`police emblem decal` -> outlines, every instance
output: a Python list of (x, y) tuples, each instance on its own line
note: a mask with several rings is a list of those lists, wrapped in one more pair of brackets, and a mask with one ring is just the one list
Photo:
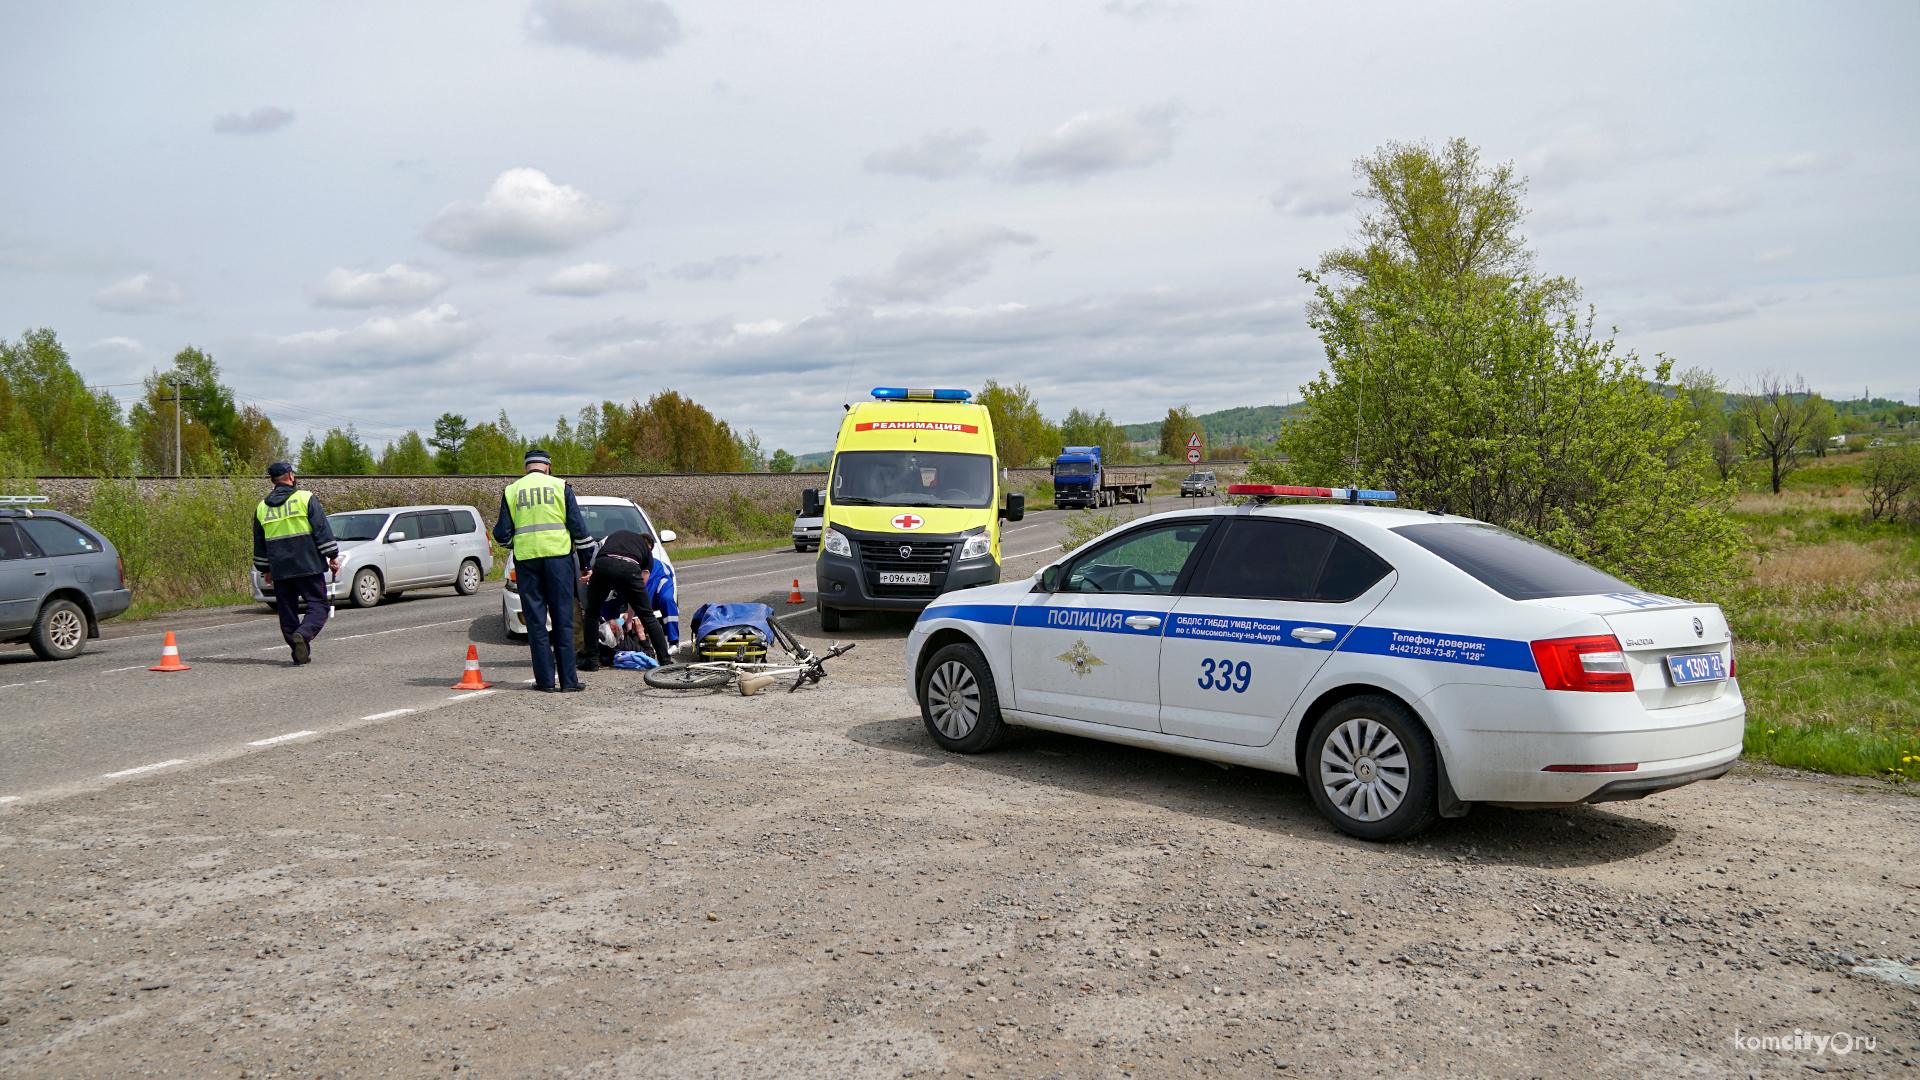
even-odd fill
[(1077, 677), (1082, 679), (1092, 673), (1092, 669), (1099, 666), (1106, 666), (1105, 662), (1094, 656), (1083, 639), (1078, 639), (1068, 651), (1054, 658), (1065, 663), (1073, 670)]

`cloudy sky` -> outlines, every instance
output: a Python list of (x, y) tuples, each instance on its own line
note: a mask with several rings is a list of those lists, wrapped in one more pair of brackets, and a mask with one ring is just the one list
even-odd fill
[(12, 3), (0, 15), (0, 335), (51, 325), (93, 383), (129, 383), (189, 342), (211, 350), (243, 397), (263, 401), (292, 439), (351, 416), (376, 442), (451, 409), (481, 420), (505, 407), (522, 431), (547, 430), (559, 412), (672, 387), (796, 453), (829, 448), (841, 403), (873, 386), (1026, 382), (1053, 417), (1077, 405), (1144, 422), (1181, 403), (1198, 411), (1287, 400), (1320, 366), (1297, 275), (1353, 226), (1351, 160), (1390, 140), (1465, 138), (1531, 177), (1529, 228), (1543, 270), (1575, 276), (1627, 346), (1744, 379), (1765, 368), (1799, 374), (1830, 395), (1920, 398), (1920, 216), (1914, 197), (1920, 109), (1920, 7), (1912, 3), (1307, 4), (1165, 0), (777, 3), (760, 0), (421, 0), (417, 3)]

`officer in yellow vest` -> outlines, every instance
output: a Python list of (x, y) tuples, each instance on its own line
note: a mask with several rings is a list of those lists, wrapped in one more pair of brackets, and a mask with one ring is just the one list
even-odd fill
[[(293, 664), (310, 663), (310, 644), (325, 624), (331, 612), (324, 573), (339, 570), (338, 546), (319, 500), (309, 492), (296, 490), (297, 478), (292, 464), (277, 461), (267, 470), (275, 488), (257, 506), (253, 526), (253, 564), (262, 575), (264, 587), (272, 588), (283, 634), (292, 651)], [(302, 600), (307, 604), (303, 620), (298, 609)]]
[(525, 619), (537, 690), (550, 692), (584, 690), (578, 678), (572, 630), (577, 582), (591, 561), (596, 543), (585, 525), (571, 486), (550, 475), (550, 455), (537, 447), (524, 455), (526, 474), (504, 490), (499, 518), (492, 533), (497, 544), (512, 547), (515, 575)]

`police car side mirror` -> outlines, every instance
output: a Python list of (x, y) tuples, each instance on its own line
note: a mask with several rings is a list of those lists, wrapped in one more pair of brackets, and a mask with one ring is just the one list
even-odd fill
[(822, 512), (820, 493), (819, 489), (808, 488), (802, 491), (801, 517), (812, 517), (821, 516)]
[(1059, 590), (1061, 568), (1057, 565), (1045, 568), (1040, 574), (1040, 584), (1042, 589), (1047, 592), (1055, 592)]
[(1006, 506), (998, 512), (1001, 518), (1010, 521), (1019, 521), (1023, 519), (1025, 498), (1024, 494), (1018, 493), (1009, 493), (1006, 497)]
[(398, 531), (394, 531), (387, 534), (387, 542), (391, 543), (404, 541), (406, 537), (404, 532)]

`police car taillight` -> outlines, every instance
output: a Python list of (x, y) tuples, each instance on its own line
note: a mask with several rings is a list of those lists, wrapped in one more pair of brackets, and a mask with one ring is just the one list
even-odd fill
[(971, 392), (964, 389), (877, 388), (873, 388), (871, 392), (872, 397), (879, 400), (901, 400), (953, 402), (966, 402), (971, 396)]
[(1550, 690), (1596, 692), (1631, 692), (1634, 687), (1619, 640), (1613, 634), (1537, 641), (1531, 643), (1531, 650), (1546, 688)]

